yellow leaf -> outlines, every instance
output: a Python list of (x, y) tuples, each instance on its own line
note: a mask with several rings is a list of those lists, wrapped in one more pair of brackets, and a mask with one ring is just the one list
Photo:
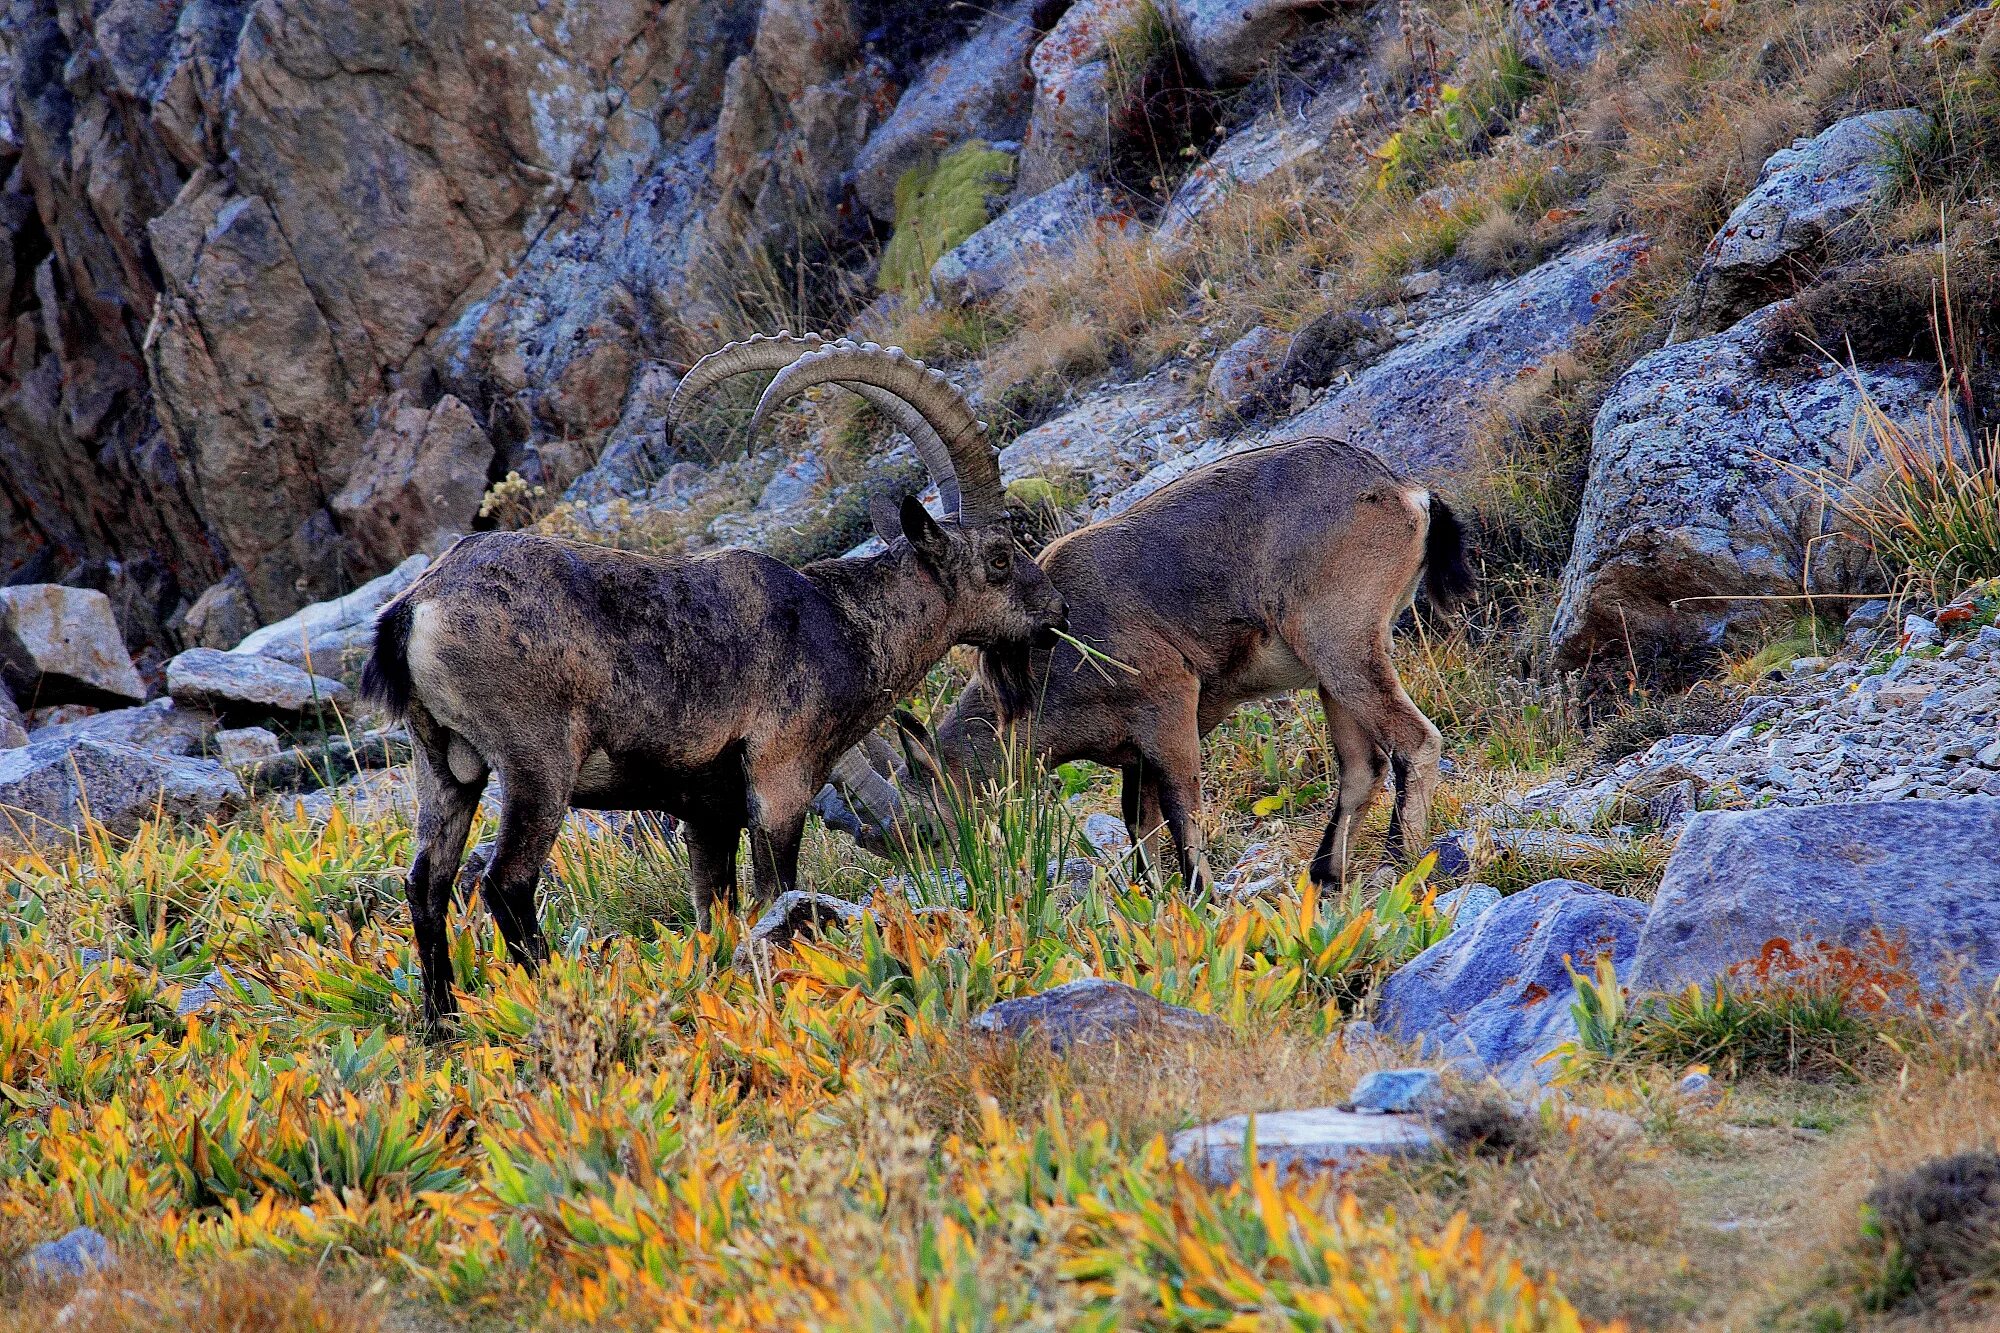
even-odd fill
[(1253, 804), (1252, 813), (1259, 817), (1267, 817), (1281, 811), (1284, 807), (1288, 798), (1288, 793), (1282, 791), (1278, 794), (1262, 798)]

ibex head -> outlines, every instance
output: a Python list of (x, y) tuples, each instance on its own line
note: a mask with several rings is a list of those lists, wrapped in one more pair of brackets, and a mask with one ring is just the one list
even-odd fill
[(901, 538), (947, 596), (954, 641), (985, 647), (1012, 643), (1049, 642), (1065, 622), (1065, 603), (1036, 562), (1017, 546), (1008, 522), (997, 460), (984, 424), (946, 377), (896, 348), (809, 335), (778, 334), (733, 343), (697, 361), (676, 390), (667, 415), (669, 433), (684, 403), (723, 378), (748, 371), (781, 369), (761, 397), (751, 425), (753, 434), (775, 406), (814, 385), (833, 382), (858, 393), (904, 429), (938, 486), (944, 518), (935, 520), (913, 495), (897, 505), (880, 496), (869, 510), (878, 536), (892, 546)]

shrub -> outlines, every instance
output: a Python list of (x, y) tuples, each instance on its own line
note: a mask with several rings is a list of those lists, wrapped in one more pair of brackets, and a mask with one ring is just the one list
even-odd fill
[(1972, 1151), (1928, 1161), (1878, 1184), (1868, 1195), (1863, 1212), (1862, 1239), (1880, 1266), (1869, 1304), (1885, 1309), (1913, 1297), (1931, 1296), (1952, 1285), (1975, 1279), (2000, 1279), (2000, 1152)]

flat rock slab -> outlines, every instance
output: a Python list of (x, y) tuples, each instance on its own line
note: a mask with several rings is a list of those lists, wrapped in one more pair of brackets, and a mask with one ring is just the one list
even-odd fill
[(170, 698), (153, 700), (141, 706), (105, 711), (78, 721), (40, 728), (30, 738), (34, 743), (51, 742), (71, 744), (87, 740), (120, 744), (165, 755), (185, 756), (198, 752), (215, 728), (215, 719), (204, 711), (180, 707)]
[(1629, 981), (1633, 991), (1677, 991), (1692, 982), (1708, 983), (1781, 940), (1801, 957), (1819, 943), (1844, 945), (1875, 966), (1876, 932), (1906, 952), (1902, 962), (1912, 978), (1935, 994), (1948, 982), (1983, 991), (2000, 973), (2000, 798), (1974, 797), (1961, 800), (1917, 800), (1700, 813), (1690, 821), (1671, 859), (1637, 948)]
[(1209, 1183), (1224, 1184), (1240, 1179), (1244, 1165), (1246, 1141), (1254, 1135), (1256, 1162), (1277, 1167), (1280, 1175), (1338, 1174), (1382, 1157), (1414, 1155), (1439, 1149), (1443, 1141), (1422, 1116), (1374, 1114), (1330, 1107), (1233, 1117), (1176, 1134), (1170, 1145), (1170, 1156)]
[(1060, 1052), (1073, 1046), (1133, 1037), (1158, 1036), (1200, 1039), (1221, 1030), (1221, 1024), (1209, 1015), (1167, 1003), (1123, 983), (1101, 978), (1084, 978), (1032, 996), (998, 1002), (974, 1018), (970, 1025), (973, 1032), (990, 1037), (1046, 1039), (1052, 1051)]
[(1040, 260), (1067, 256), (1091, 239), (1135, 232), (1141, 225), (1128, 205), (1080, 171), (1057, 184), (1019, 202), (938, 260), (931, 270), (931, 281), (940, 301), (954, 306), (978, 303), (996, 297), (1013, 285), (1027, 266)]
[[(114, 833), (127, 836), (157, 812), (168, 818), (193, 820), (225, 816), (241, 808), (248, 799), (238, 779), (220, 764), (204, 759), (166, 756), (115, 743), (88, 741), (40, 742), (0, 753), (0, 816), (11, 818), (32, 837), (36, 820), (70, 831), (82, 828), (85, 810)], [(0, 817), (0, 839), (9, 836), (12, 827)]]
[(1586, 972), (1600, 954), (1609, 954), (1620, 971), (1631, 963), (1647, 911), (1645, 905), (1572, 880), (1548, 880), (1503, 900), (1396, 971), (1383, 983), (1375, 1022), (1381, 1030), (1401, 1040), (1420, 1040), (1425, 1048), (1513, 1085), (1536, 1085), (1547, 1072), (1539, 1059), (1576, 1035), (1569, 965)]
[(289, 663), (259, 655), (198, 648), (181, 653), (167, 664), (168, 691), (177, 704), (191, 708), (203, 708), (222, 715), (295, 717), (327, 707), (345, 705), (352, 697), (346, 686), (338, 681), (311, 674)]
[(382, 575), (365, 583), (345, 595), (308, 606), (286, 618), (256, 630), (239, 642), (232, 652), (269, 655), (298, 664), (301, 653), (319, 636), (369, 625), (387, 602), (410, 585), (431, 561), (428, 555), (416, 554)]
[(108, 597), (102, 592), (50, 584), (0, 588), (0, 681), (18, 699), (36, 707), (71, 702), (114, 706), (142, 701), (147, 693), (125, 646)]

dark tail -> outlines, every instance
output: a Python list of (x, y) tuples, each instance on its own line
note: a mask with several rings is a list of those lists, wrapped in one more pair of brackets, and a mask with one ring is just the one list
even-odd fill
[(1425, 564), (1426, 590), (1431, 604), (1443, 612), (1450, 612), (1470, 601), (1477, 580), (1469, 563), (1464, 529), (1454, 512), (1444, 501), (1433, 494), (1429, 506), (1429, 523), (1426, 541)]
[(376, 622), (374, 649), (362, 670), (361, 687), (363, 696), (383, 705), (394, 719), (401, 720), (407, 716), (412, 696), (412, 680), (407, 659), (408, 642), (414, 609), (406, 598), (398, 598), (385, 609)]

